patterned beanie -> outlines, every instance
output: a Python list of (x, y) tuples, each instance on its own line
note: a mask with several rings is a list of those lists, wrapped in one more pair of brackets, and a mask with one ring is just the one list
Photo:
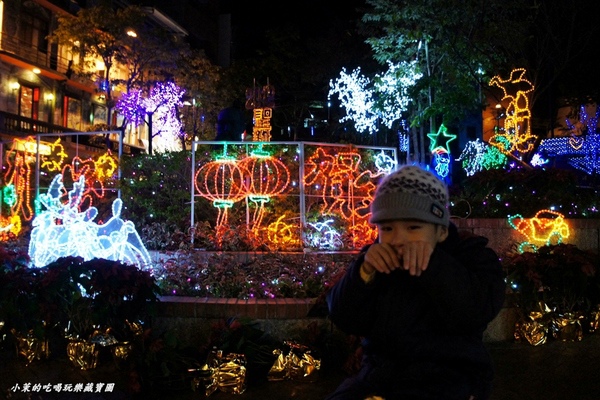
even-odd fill
[(448, 193), (446, 185), (432, 173), (414, 165), (412, 166), (404, 166), (384, 177), (379, 184), (375, 194), (375, 198), (371, 204), (371, 213), (370, 222), (376, 224), (387, 220), (414, 219), (445, 226), (449, 226)]

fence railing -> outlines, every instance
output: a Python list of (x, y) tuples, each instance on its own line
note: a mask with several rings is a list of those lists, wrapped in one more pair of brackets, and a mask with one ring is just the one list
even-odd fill
[(267, 244), (269, 248), (282, 250), (299, 249), (334, 250), (359, 248), (374, 239), (376, 233), (368, 221), (369, 207), (379, 178), (394, 169), (398, 163), (396, 148), (305, 142), (194, 142), (192, 154), (191, 211), (191, 228), (193, 233), (195, 225), (195, 209), (214, 210), (215, 231), (234, 231), (238, 237), (244, 232), (252, 245)]

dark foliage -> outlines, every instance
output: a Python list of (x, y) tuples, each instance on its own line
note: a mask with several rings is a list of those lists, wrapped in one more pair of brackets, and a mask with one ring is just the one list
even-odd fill
[(594, 252), (582, 250), (573, 245), (565, 244), (540, 247), (536, 252), (514, 253), (503, 258), (503, 264), (506, 269), (508, 288), (516, 295), (517, 304), (525, 316), (532, 311), (539, 310), (541, 301), (557, 313), (587, 312), (600, 303), (600, 281), (598, 271), (598, 256)]

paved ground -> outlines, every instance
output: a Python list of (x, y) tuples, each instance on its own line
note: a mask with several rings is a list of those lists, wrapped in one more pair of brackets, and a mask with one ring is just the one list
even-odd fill
[[(491, 400), (600, 400), (600, 333), (584, 336), (583, 342), (561, 342), (552, 340), (543, 345), (535, 347), (525, 343), (501, 342), (487, 344), (496, 365), (495, 387)], [(66, 358), (56, 356), (44, 361), (34, 361), (29, 367), (10, 349), (4, 348), (0, 353), (0, 398), (19, 399), (49, 399), (116, 400), (137, 398), (186, 400), (205, 398), (202, 393), (191, 391), (189, 382), (173, 382), (170, 389), (156, 390), (143, 396), (134, 396), (127, 393), (131, 380), (124, 371), (108, 360), (93, 370), (81, 371), (74, 368)], [(208, 399), (221, 400), (233, 399), (308, 400), (319, 400), (336, 387), (343, 377), (340, 372), (330, 371), (320, 375), (315, 383), (285, 381), (281, 382), (265, 382), (249, 386), (245, 393), (238, 395), (216, 391)], [(115, 383), (114, 393), (98, 393), (76, 394), (58, 393), (52, 388), (52, 393), (44, 394), (40, 392), (25, 394), (18, 391), (14, 393), (9, 389), (18, 384), (21, 388), (25, 383), (58, 384), (88, 384), (108, 383)]]

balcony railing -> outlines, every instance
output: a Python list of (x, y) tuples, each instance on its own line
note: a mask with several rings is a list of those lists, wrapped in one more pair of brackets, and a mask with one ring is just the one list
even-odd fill
[(31, 43), (18, 39), (9, 35), (4, 34), (0, 32), (0, 52), (11, 54), (31, 64), (49, 69), (65, 75), (69, 79), (90, 87), (98, 87), (103, 78), (99, 75), (95, 73), (83, 76), (76, 73), (69, 68), (70, 60), (57, 54), (52, 55), (51, 53), (42, 51)]
[(52, 124), (42, 121), (29, 118), (6, 112), (0, 110), (0, 133), (5, 133), (16, 136), (26, 136), (44, 133), (62, 133), (77, 132), (77, 131), (63, 126)]
[(39, 66), (51, 69), (60, 73), (66, 74), (69, 66), (69, 60), (58, 55), (53, 55), (49, 52), (40, 51), (37, 46), (32, 45), (32, 43), (24, 41), (9, 35), (2, 34), (1, 38), (0, 49), (8, 53), (10, 53)]
[[(59, 125), (51, 124), (46, 122), (25, 117), (3, 111), (0, 111), (0, 134), (4, 134), (15, 137), (22, 138), (39, 134), (49, 134), (56, 133), (58, 137), (61, 134), (75, 134), (66, 136), (71, 141), (80, 145), (85, 145), (87, 150), (92, 151), (97, 151), (97, 149), (105, 149), (107, 145), (107, 141), (101, 135), (91, 137), (86, 134), (82, 135), (76, 130)], [(135, 143), (124, 142), (122, 151), (126, 154), (138, 154), (143, 151), (143, 147)], [(117, 153), (119, 150), (119, 137), (112, 134), (108, 144), (111, 151)]]

